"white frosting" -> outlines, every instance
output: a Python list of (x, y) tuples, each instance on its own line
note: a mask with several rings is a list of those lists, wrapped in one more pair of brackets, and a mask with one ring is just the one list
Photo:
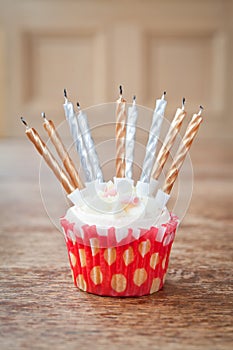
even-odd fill
[(69, 217), (70, 221), (79, 222), (79, 226), (87, 224), (91, 226), (94, 225), (100, 229), (108, 229), (111, 227), (119, 228), (128, 227), (134, 228), (136, 224), (137, 228), (148, 228), (152, 226), (156, 226), (157, 227), (169, 221), (170, 216), (168, 211), (166, 207), (162, 212), (158, 212), (151, 216), (145, 214), (145, 207), (142, 202), (138, 207), (134, 208), (130, 208), (130, 210), (120, 212), (116, 214), (102, 213), (97, 212), (86, 205), (84, 205), (81, 207), (73, 206), (69, 211)]
[(76, 227), (80, 230), (82, 226), (87, 224), (91, 226), (95, 225), (99, 232), (102, 232), (103, 235), (107, 235), (107, 230), (111, 227), (115, 227), (119, 233), (119, 236), (122, 236), (121, 229), (130, 228), (136, 230), (141, 228), (148, 229), (152, 226), (159, 226), (169, 221), (170, 217), (169, 213), (165, 206), (169, 197), (159, 189), (155, 197), (150, 194), (154, 192), (156, 185), (154, 180), (151, 184), (147, 184), (147, 188), (143, 191), (143, 185), (139, 182), (134, 188), (132, 180), (126, 179), (119, 179), (115, 178), (114, 182), (102, 183), (95, 181), (86, 184), (86, 188), (80, 191), (76, 190), (68, 196), (75, 205), (68, 210), (66, 217), (69, 221), (74, 222)]

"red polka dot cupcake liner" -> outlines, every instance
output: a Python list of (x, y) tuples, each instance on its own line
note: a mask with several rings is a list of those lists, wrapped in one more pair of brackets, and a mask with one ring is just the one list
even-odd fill
[[(158, 291), (162, 288), (165, 282), (166, 274), (168, 267), (170, 254), (178, 223), (178, 218), (172, 214), (169, 221), (160, 227), (152, 227), (148, 230), (140, 229), (138, 239), (132, 239), (132, 233), (130, 230), (126, 238), (120, 242), (114, 241), (113, 236), (104, 237), (99, 234), (96, 226), (83, 225), (82, 230), (82, 236), (77, 230), (74, 223), (70, 222), (64, 218), (61, 219), (61, 224), (65, 237), (71, 269), (75, 286), (84, 291), (103, 296), (123, 297), (148, 295)], [(109, 228), (110, 232), (115, 228)]]

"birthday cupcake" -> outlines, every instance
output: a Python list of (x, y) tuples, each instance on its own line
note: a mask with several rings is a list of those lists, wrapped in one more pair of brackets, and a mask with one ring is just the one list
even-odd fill
[(23, 122), (26, 126), (26, 133), (61, 183), (66, 191), (69, 199), (73, 204), (60, 221), (67, 247), (70, 265), (75, 286), (84, 291), (102, 296), (140, 296), (150, 294), (160, 290), (164, 284), (168, 267), (170, 254), (179, 220), (176, 216), (169, 212), (166, 206), (173, 186), (188, 151), (202, 121), (201, 108), (199, 113), (194, 115), (188, 126), (182, 141), (175, 156), (162, 188), (158, 187), (158, 180), (186, 114), (184, 110), (184, 98), (182, 108), (178, 108), (163, 144), (154, 162), (159, 135), (166, 105), (165, 94), (156, 101), (156, 105), (153, 115), (140, 180), (135, 183), (132, 177), (132, 169), (134, 157), (134, 143), (138, 113), (135, 97), (127, 115), (126, 102), (122, 96), (122, 87), (116, 106), (116, 177), (109, 181), (105, 182), (88, 123), (87, 116), (80, 108), (79, 103), (77, 112), (73, 109), (73, 104), (67, 100), (66, 90), (64, 90), (65, 102), (64, 107), (66, 118), (68, 122), (80, 160), (86, 180), (84, 185), (58, 134), (52, 121), (48, 121), (44, 115), (44, 126), (64, 165), (62, 169), (36, 131), (28, 127), (26, 121), (22, 118)]
[(162, 288), (166, 276), (171, 248), (174, 239), (178, 221), (177, 217), (171, 215), (165, 207), (166, 202), (169, 197), (159, 190), (154, 198), (150, 194), (154, 188), (154, 182), (147, 186), (147, 193), (142, 194), (139, 182), (134, 188), (131, 181), (122, 178), (106, 183), (101, 183), (97, 181), (88, 184), (84, 190), (77, 190), (68, 196), (75, 205), (69, 209), (65, 217), (61, 219), (61, 223), (65, 237), (68, 251), (70, 264), (75, 285), (80, 289), (94, 294), (114, 296), (140, 296), (155, 292)]

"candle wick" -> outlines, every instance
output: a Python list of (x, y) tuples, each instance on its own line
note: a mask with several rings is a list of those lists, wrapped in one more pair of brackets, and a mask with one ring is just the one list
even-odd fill
[(164, 91), (162, 96), (161, 99), (164, 100), (166, 93), (166, 91)]
[(67, 95), (67, 90), (65, 89), (64, 88), (63, 92), (65, 100), (65, 102), (66, 104), (68, 100)]
[(133, 98), (133, 105), (137, 104), (136, 103), (136, 95), (134, 95)]
[(41, 115), (45, 122), (49, 122), (48, 121), (46, 117), (45, 112), (42, 112)]
[(185, 98), (183, 98), (182, 103), (182, 110), (184, 110), (185, 104), (186, 100), (185, 102)]
[(22, 122), (26, 127), (28, 130), (29, 127), (26, 121), (22, 116), (21, 118), (20, 118)]
[(77, 106), (79, 111), (81, 110), (80, 104), (81, 103), (77, 102)]
[(198, 115), (202, 115), (201, 114), (204, 109), (205, 108), (201, 105), (200, 104), (200, 109)]
[(123, 93), (122, 85), (120, 85), (119, 88), (120, 93), (120, 97), (122, 97)]

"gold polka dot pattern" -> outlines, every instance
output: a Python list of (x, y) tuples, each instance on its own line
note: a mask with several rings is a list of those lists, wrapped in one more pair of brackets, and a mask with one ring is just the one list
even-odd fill
[(105, 260), (108, 264), (110, 267), (116, 260), (117, 255), (116, 252), (116, 248), (106, 248), (104, 252), (104, 258)]
[(97, 285), (101, 284), (103, 280), (103, 275), (101, 271), (100, 266), (96, 266), (94, 267), (93, 267), (90, 273), (90, 277), (94, 284)]
[(71, 252), (69, 252), (71, 263), (71, 264), (74, 268), (76, 265), (77, 260), (76, 259), (75, 255)]
[(151, 294), (158, 291), (160, 286), (161, 280), (159, 277), (155, 277), (157, 278), (154, 278), (151, 286), (150, 293)]
[(113, 290), (119, 293), (122, 293), (126, 289), (127, 283), (126, 277), (122, 274), (114, 274), (112, 277), (111, 282), (111, 286)]
[(85, 251), (84, 249), (80, 249), (78, 250), (79, 252), (80, 263), (81, 267), (85, 267), (86, 265), (86, 256)]
[(96, 238), (94, 238), (90, 240), (91, 242), (91, 246), (92, 256), (94, 256), (98, 254), (99, 252), (99, 240)]
[(157, 253), (153, 253), (150, 258), (150, 267), (153, 269), (155, 269), (157, 265), (159, 262), (159, 254)]
[(138, 249), (142, 257), (143, 257), (149, 252), (151, 247), (151, 243), (149, 239), (145, 240), (147, 241), (142, 241), (139, 245)]
[(162, 268), (165, 269), (167, 256), (166, 254), (162, 262)]
[(77, 286), (82, 290), (85, 291), (87, 290), (87, 285), (85, 280), (82, 274), (79, 274), (76, 279)]
[(139, 268), (135, 270), (133, 278), (134, 284), (138, 286), (139, 287), (146, 281), (147, 277), (147, 273), (145, 269), (143, 268)]
[(123, 259), (126, 266), (127, 266), (133, 262), (134, 260), (134, 252), (132, 247), (130, 247), (124, 251), (123, 255)]

